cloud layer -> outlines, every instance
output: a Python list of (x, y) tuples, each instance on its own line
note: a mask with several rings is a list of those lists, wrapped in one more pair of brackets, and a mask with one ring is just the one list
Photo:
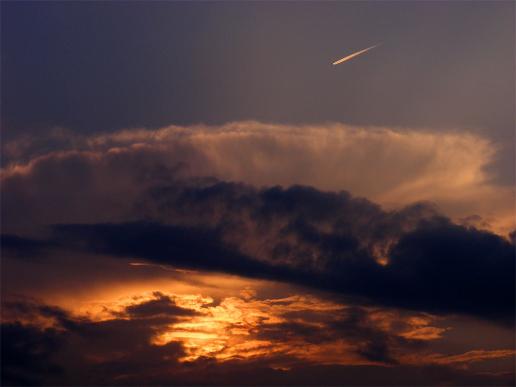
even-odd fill
[(175, 180), (151, 190), (137, 201), (135, 212), (144, 221), (119, 223), (61, 224), (53, 227), (53, 236), (45, 240), (35, 240), (16, 236), (4, 235), (3, 245), (6, 252), (20, 257), (37, 248), (42, 256), (49, 249), (141, 259), (185, 268), (232, 273), (245, 276), (290, 282), (361, 298), (372, 303), (440, 313), (464, 313), (511, 324), (514, 316), (514, 245), (497, 235), (455, 224), (424, 205), (417, 205), (388, 213), (365, 199), (352, 198), (348, 193), (322, 192), (312, 188), (295, 186), (285, 190), (278, 187), (261, 190), (241, 184), (212, 181)]
[[(371, 384), (371, 373), (388, 385), (427, 383), (430, 379), (436, 383), (471, 383), (476, 378), (474, 384), (509, 383), (512, 375), (482, 375), (476, 372), (463, 373), (457, 365), (467, 366), (471, 363), (515, 356), (512, 350), (479, 350), (448, 356), (429, 351), (428, 343), (439, 338), (445, 330), (433, 327), (435, 317), (423, 314), (403, 315), (391, 310), (346, 306), (305, 296), (270, 299), (255, 299), (252, 294), (226, 298), (217, 303), (208, 298), (154, 292), (146, 295), (137, 295), (112, 305), (103, 305), (102, 315), (73, 314), (64, 309), (28, 299), (7, 300), (3, 302), (2, 345), (2, 383), (10, 385), (28, 384), (47, 385), (130, 385), (143, 383), (172, 385), (181, 384), (237, 384), (243, 374), (254, 376), (252, 384), (298, 384), (306, 374), (302, 371), (308, 367), (314, 373), (306, 381), (311, 385), (329, 381), (352, 384)], [(421, 330), (434, 333), (421, 335)], [(323, 377), (324, 370), (332, 371)]]
[[(419, 131), (351, 127), (334, 124), (300, 127), (241, 122), (215, 127), (169, 127), (157, 130), (128, 130), (104, 135), (78, 136), (64, 130), (46, 136), (3, 143), (2, 196), (2, 256), (19, 280), (4, 273), (3, 293), (12, 297), (19, 289), (73, 305), (79, 298), (65, 283), (94, 299), (101, 290), (122, 285), (124, 294), (146, 281), (161, 290), (165, 281), (180, 280), (184, 289), (191, 288), (203, 277), (228, 277), (223, 282), (266, 282), (298, 293), (319, 294), (323, 299), (297, 310), (299, 299), (255, 300), (251, 290), (232, 300), (219, 287), (217, 297), (197, 307), (163, 291), (143, 300), (136, 298), (114, 309), (104, 304), (98, 315), (82, 314), (34, 301), (2, 304), (14, 316), (3, 323), (3, 366), (2, 378), (10, 382), (64, 384), (88, 380), (89, 384), (157, 383), (240, 384), (243, 376), (255, 375), (257, 384), (319, 384), (327, 382), (377, 384), (457, 383), (462, 384), (511, 384), (514, 374), (482, 375), (457, 369), (487, 359), (505, 359), (514, 353), (507, 349), (507, 328), (514, 324), (514, 242), (505, 236), (512, 227), (510, 189), (496, 185), (488, 168), (496, 148), (479, 136), (455, 132), (441, 134)], [(505, 331), (489, 345), (468, 347), (460, 351), (425, 351), (426, 343), (440, 339), (448, 327), (429, 324), (440, 317), (487, 323), (489, 332)], [(239, 320), (228, 325), (226, 319), (243, 313)]]
[[(199, 126), (185, 127), (172, 126), (156, 130), (127, 130), (105, 135), (80, 136), (63, 130), (57, 130), (47, 136), (32, 138), (19, 138), (3, 145), (4, 162), (3, 179), (23, 201), (25, 195), (34, 195), (37, 189), (38, 197), (26, 197), (33, 207), (47, 195), (67, 194), (68, 214), (76, 214), (78, 205), (73, 199), (94, 203), (104, 197), (102, 210), (111, 211), (122, 206), (121, 197), (131, 194), (167, 169), (180, 169), (185, 176), (211, 176), (230, 181), (241, 181), (258, 186), (281, 185), (285, 187), (295, 184), (308, 185), (324, 190), (348, 190), (359, 196), (364, 196), (389, 207), (398, 207), (417, 201), (433, 201), (455, 219), (461, 219), (505, 233), (514, 227), (512, 189), (492, 183), (496, 177), (487, 168), (493, 160), (497, 149), (491, 142), (477, 135), (457, 131), (440, 133), (421, 130), (352, 127), (340, 124), (309, 126), (272, 125), (255, 122), (238, 122), (216, 127)], [(69, 193), (69, 187), (81, 184), (81, 192)], [(10, 189), (4, 194), (10, 207)], [(105, 197), (118, 195), (117, 200)]]

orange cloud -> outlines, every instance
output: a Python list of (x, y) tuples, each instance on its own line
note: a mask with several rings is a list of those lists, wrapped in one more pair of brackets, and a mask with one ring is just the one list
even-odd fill
[[(170, 322), (157, 323), (149, 345), (164, 346), (178, 341), (186, 351), (180, 360), (184, 362), (194, 361), (201, 358), (212, 358), (222, 362), (237, 359), (288, 357), (321, 364), (338, 364), (349, 365), (384, 364), (381, 360), (361, 356), (363, 343), (373, 337), (388, 340), (389, 350), (396, 358), (404, 353), (403, 345), (389, 338), (403, 338), (408, 340), (425, 341), (440, 339), (443, 329), (430, 326), (436, 317), (426, 314), (413, 314), (406, 316), (395, 311), (376, 308), (356, 308), (310, 295), (299, 294), (276, 298), (262, 298), (256, 296), (268, 285), (260, 281), (234, 282), (221, 282), (229, 277), (206, 276), (216, 278), (233, 295), (224, 296), (217, 303), (212, 297), (197, 293), (178, 293), (147, 291), (135, 293), (136, 289), (128, 288), (124, 296), (120, 298), (120, 292), (107, 289), (103, 295), (94, 299), (74, 302), (68, 306), (76, 318), (108, 323), (115, 318), (130, 319), (140, 318), (139, 315), (129, 314), (134, 310), (146, 310), (140, 306), (152, 305), (156, 300), (170, 299), (173, 304), (185, 311)], [(52, 321), (47, 318), (37, 323), (46, 326), (51, 326)], [(433, 330), (433, 334), (416, 334), (421, 329)], [(289, 368), (290, 360), (276, 365)], [(198, 292), (209, 292), (209, 288), (199, 287)], [(163, 313), (167, 309), (159, 309), (154, 313)], [(231, 292), (232, 285), (238, 286)], [(9, 318), (16, 320), (16, 315)]]

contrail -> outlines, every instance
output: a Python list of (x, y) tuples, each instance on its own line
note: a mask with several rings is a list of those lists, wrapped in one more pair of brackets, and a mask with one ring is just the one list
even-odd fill
[(331, 64), (333, 65), (337, 65), (341, 63), (345, 62), (351, 59), (368, 51), (374, 48), (379, 46), (381, 44), (377, 44), (354, 53), (340, 59), (339, 59)]
[(196, 273), (196, 271), (192, 270), (188, 270), (175, 268), (169, 267), (165, 265), (154, 264), (150, 263), (136, 262), (130, 262), (129, 265), (132, 266), (140, 266), (155, 267), (159, 268), (163, 270), (181, 273), (188, 273), (186, 274), (192, 273)]

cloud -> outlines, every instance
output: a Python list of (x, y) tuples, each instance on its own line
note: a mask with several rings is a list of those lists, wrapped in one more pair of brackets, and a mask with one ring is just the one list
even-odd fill
[[(27, 384), (43, 384), (64, 385), (84, 383), (95, 385), (106, 383), (125, 384), (128, 380), (133, 383), (157, 371), (167, 375), (184, 353), (181, 343), (173, 342), (159, 346), (152, 345), (150, 341), (153, 336), (181, 317), (194, 315), (195, 311), (180, 308), (172, 303), (161, 305), (159, 314), (154, 313), (156, 304), (167, 298), (156, 292), (154, 300), (129, 306), (125, 311), (130, 318), (116, 317), (96, 322), (85, 317), (71, 315), (63, 309), (33, 302), (8, 302), (3, 304), (3, 312), (7, 315), (2, 325), (2, 384), (12, 385)], [(37, 324), (38, 319), (47, 319), (47, 326), (43, 327)]]
[[(239, 169), (235, 176), (265, 176), (267, 171), (280, 173), (295, 176), (292, 165), (299, 169), (302, 158), (323, 174), (328, 172), (321, 160), (325, 154), (341, 155), (337, 150), (329, 151), (333, 143), (339, 144), (352, 155), (377, 149), (381, 160), (386, 138), (403, 147), (387, 152), (402, 155), (418, 150), (429, 150), (420, 162), (424, 167), (400, 173), (408, 179), (421, 179), (420, 172), (439, 164), (441, 176), (447, 176), (444, 160), (460, 157), (456, 164), (479, 171), (490, 151), (487, 143), (477, 137), (456, 135), (402, 134), (386, 130), (367, 131), (342, 127), (328, 128), (252, 127), (235, 125), (211, 130), (200, 128), (168, 128), (156, 131), (130, 131), (80, 140), (89, 150), (63, 150), (34, 158), (25, 166), (11, 166), (3, 171), (3, 229), (7, 232), (5, 248), (23, 255), (39, 246), (57, 244), (72, 250), (142, 259), (186, 268), (223, 272), (294, 283), (332, 291), (381, 304), (442, 313), (465, 313), (500, 321), (512, 321), (514, 306), (513, 284), (514, 252), (512, 244), (492, 234), (454, 224), (431, 205), (422, 203), (387, 211), (367, 199), (354, 197), (345, 191), (329, 192), (305, 186), (258, 188), (252, 185), (224, 181), (204, 174)], [(29, 229), (59, 222), (51, 239), (20, 238)], [(247, 162), (245, 157), (262, 160), (251, 165), (269, 164), (265, 169), (242, 168)], [(449, 148), (459, 152), (433, 157)], [(366, 170), (354, 175), (367, 177), (367, 159), (363, 159)], [(330, 168), (337, 182), (342, 174)], [(475, 163), (467, 162), (470, 153), (475, 154)], [(273, 158), (286, 156), (284, 164)], [(428, 146), (436, 141), (440, 147)], [(468, 191), (459, 184), (461, 193)], [(409, 162), (409, 169), (418, 163)]]
[(47, 249), (55, 246), (48, 242), (26, 238), (15, 235), (1, 234), (0, 237), (0, 244), (2, 248), (7, 255), (13, 255), (19, 258), (25, 258), (29, 259), (35, 256), (40, 255)]
[[(364, 364), (397, 364), (399, 354), (408, 351), (420, 350), (425, 347), (425, 341), (417, 339), (407, 339), (394, 330), (385, 329), (376, 321), (372, 317), (375, 313), (360, 307), (350, 307), (332, 312), (333, 317), (324, 316), (326, 320), (320, 320), (320, 313), (311, 314), (307, 311), (285, 313), (286, 321), (263, 325), (257, 337), (262, 340), (269, 340), (275, 343), (282, 342), (295, 342), (302, 339), (306, 342), (305, 346), (314, 345), (311, 349), (306, 348), (306, 352), (310, 353), (313, 347), (319, 347), (317, 351), (320, 357), (319, 363), (336, 364), (338, 356), (346, 358), (346, 354), (334, 344), (344, 341), (348, 351), (353, 351)], [(325, 351), (334, 351), (332, 355), (320, 356)], [(392, 319), (403, 325), (403, 319)], [(317, 321), (310, 321), (312, 317), (317, 317)], [(349, 360), (343, 362), (349, 364)]]
[[(3, 227), (13, 234), (5, 236), (5, 249), (23, 254), (40, 246), (59, 245), (65, 249), (147, 260), (186, 268), (232, 273), (249, 277), (271, 279), (305, 285), (355, 297), (363, 297), (373, 303), (441, 313), (465, 313), (499, 321), (512, 321), (514, 308), (513, 284), (514, 246), (500, 237), (468, 227), (457, 225), (438, 213), (432, 205), (421, 203), (389, 211), (366, 199), (353, 197), (347, 192), (327, 192), (303, 186), (259, 188), (243, 183), (233, 183), (195, 173), (178, 163), (192, 152), (191, 142), (211, 139), (196, 149), (215, 149), (214, 154), (223, 155), (219, 142), (241, 137), (258, 145), (249, 129), (221, 129), (213, 135), (206, 131), (174, 128), (155, 132), (129, 131), (87, 140), (95, 147), (107, 147), (104, 151), (61, 151), (36, 158), (25, 166), (5, 169), (3, 179)], [(22, 238), (16, 231), (52, 223), (62, 223), (54, 228), (55, 235), (49, 239)], [(369, 139), (369, 133), (342, 129), (341, 135)], [(170, 158), (171, 145), (185, 147), (185, 140), (190, 150)], [(274, 128), (289, 134), (281, 139), (292, 142), (291, 128)], [(372, 137), (388, 135), (396, 138), (393, 132), (373, 132)], [(113, 147), (113, 142), (128, 145), (121, 148)], [(212, 157), (206, 165), (218, 164)], [(227, 159), (235, 161), (228, 152)]]
[(62, 371), (61, 367), (51, 360), (51, 355), (57, 351), (62, 342), (62, 336), (54, 329), (50, 329), (42, 330), (37, 327), (25, 326), (19, 323), (2, 323), (1, 328), (2, 341), (1, 342), (2, 376), (1, 380), (3, 385), (34, 385), (41, 384), (45, 378), (58, 374)]
[(155, 298), (149, 301), (137, 304), (130, 305), (125, 308), (126, 313), (133, 318), (142, 318), (156, 316), (193, 316), (197, 314), (195, 311), (179, 307), (175, 303), (170, 297), (155, 291), (154, 296)]
[(142, 222), (86, 224), (62, 224), (54, 227), (54, 236), (46, 242), (28, 240), (29, 245), (52, 244), (65, 250), (140, 259), (186, 268), (221, 272), (294, 283), (366, 300), (375, 304), (441, 313), (463, 313), (510, 324), (514, 316), (514, 246), (503, 238), (491, 233), (458, 225), (424, 205), (411, 206), (398, 211), (387, 212), (365, 199), (354, 198), (347, 193), (322, 192), (312, 188), (302, 187), (257, 189), (246, 185), (221, 182), (176, 181), (152, 190), (138, 203), (139, 219), (153, 219)]
[[(15, 139), (2, 145), (6, 159), (3, 170), (4, 200), (11, 206), (11, 202), (22, 203), (39, 217), (54, 216), (60, 222), (74, 222), (91, 221), (92, 213), (108, 216), (127, 217), (126, 202), (131, 201), (151, 180), (164, 179), (170, 171), (180, 170), (184, 176), (211, 176), (228, 181), (240, 181), (257, 186), (279, 185), (286, 187), (294, 184), (307, 185), (323, 190), (348, 190), (359, 196), (365, 196), (385, 206), (398, 207), (417, 201), (433, 201), (456, 220), (480, 214), (483, 226), (505, 233), (514, 227), (512, 189), (494, 184), (495, 175), (488, 169), (497, 151), (496, 145), (481, 136), (460, 131), (436, 132), (422, 130), (354, 127), (338, 124), (295, 126), (244, 121), (215, 126), (167, 127), (155, 130), (135, 129), (100, 135), (82, 136), (62, 130), (45, 137)], [(79, 185), (82, 190), (70, 190)]]
[[(227, 332), (232, 339), (245, 332), (253, 339), (226, 345), (213, 330), (194, 331), (186, 322), (206, 318), (208, 305), (195, 309), (164, 293), (156, 293), (144, 300), (134, 300), (115, 310), (102, 311), (103, 319), (73, 315), (66, 310), (42, 305), (13, 307), (22, 317), (4, 323), (14, 340), (1, 345), (16, 355), (3, 377), (21, 383), (99, 383), (109, 379), (109, 384), (146, 383), (237, 383), (230, 375), (257, 374), (253, 380), (280, 384), (319, 383), (330, 373), (340, 381), (373, 381), (368, 375), (373, 370), (395, 385), (428, 378), (428, 372), (436, 383), (479, 380), (488, 383), (513, 381), (514, 375), (472, 377), (444, 366), (510, 355), (477, 348), (462, 354), (424, 357), (429, 364), (404, 366), (403, 351), (420, 351), (428, 341), (439, 339), (448, 328), (397, 320), (398, 329), (382, 326), (393, 319), (371, 312), (370, 308), (393, 308), (414, 313), (473, 316), (507, 326), (514, 322), (514, 242), (480, 228), (502, 230), (488, 223), (495, 218), (500, 226), (512, 206), (507, 190), (495, 184), (486, 169), (496, 151), (492, 144), (478, 136), (458, 132), (443, 133), (375, 128), (363, 129), (331, 124), (307, 127), (242, 122), (215, 127), (170, 127), (157, 130), (128, 130), (105, 135), (78, 136), (63, 132), (56, 138), (10, 142), (3, 148), (8, 150), (2, 174), (2, 253), (23, 278), (31, 278), (24, 270), (52, 261), (44, 270), (50, 270), (64, 260), (76, 273), (86, 268), (96, 280), (129, 278), (129, 271), (168, 267), (270, 280), (302, 287), (307, 291), (323, 291), (326, 297), (355, 304), (356, 309), (334, 310), (332, 319), (310, 311), (292, 309), (274, 321), (264, 322), (267, 316), (258, 313), (254, 325), (232, 324)], [(215, 336), (212, 346), (204, 346), (206, 357), (185, 344)], [(218, 298), (209, 302), (222, 313), (229, 314), (246, 307), (241, 302), (233, 311)], [(125, 272), (100, 273), (92, 262), (102, 262), (109, 268), (126, 265)], [(341, 365), (335, 369), (332, 353), (362, 368)], [(310, 348), (306, 356), (317, 356), (318, 366), (300, 356), (299, 348)], [(64, 269), (40, 282), (59, 281)], [(409, 376), (402, 380), (384, 369), (394, 369)], [(250, 357), (238, 360), (227, 346)], [(188, 276), (183, 273), (160, 270), (160, 275)], [(253, 292), (246, 292), (247, 303), (255, 302)], [(147, 265), (139, 268), (127, 265), (129, 261)], [(217, 364), (216, 353), (229, 357)], [(212, 328), (221, 323), (210, 316)], [(184, 360), (191, 365), (190, 372), (184, 369)], [(85, 348), (79, 355), (73, 348)]]
[[(241, 384), (242, 376), (247, 375), (257, 384), (299, 384), (305, 377), (305, 384), (318, 385), (322, 383), (371, 384), (378, 378), (383, 378), (382, 385), (427, 384), (430, 379), (436, 383), (509, 384), (515, 375), (483, 375), (471, 370), (454, 369), (453, 364), (493, 358), (506, 358), (514, 355), (514, 351), (497, 351), (479, 350), (451, 356), (429, 353), (425, 341), (414, 339), (407, 340), (400, 334), (414, 328), (413, 321), (432, 318), (419, 315), (409, 317), (382, 310), (343, 306), (311, 297), (300, 296), (265, 300), (228, 297), (217, 306), (203, 302), (184, 308), (178, 305), (192, 301), (188, 297), (155, 292), (149, 296), (134, 297), (101, 319), (93, 319), (85, 315), (74, 315), (60, 308), (28, 300), (3, 303), (2, 344), (2, 383), (7, 385), (32, 384), (71, 385), (82, 384), (95, 385), (182, 384)], [(405, 354), (420, 354), (418, 363)], [(214, 339), (209, 336), (210, 332), (216, 332)], [(217, 345), (221, 339), (227, 345)], [(166, 336), (168, 340), (155, 340)]]

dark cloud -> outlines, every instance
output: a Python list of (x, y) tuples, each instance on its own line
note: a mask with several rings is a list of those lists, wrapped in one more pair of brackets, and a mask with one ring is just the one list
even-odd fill
[[(438, 213), (432, 204), (420, 203), (389, 212), (367, 199), (354, 197), (348, 192), (327, 192), (304, 186), (262, 188), (188, 174), (186, 167), (166, 159), (152, 147), (143, 152), (131, 148), (97, 152), (57, 152), (3, 177), (2, 226), (9, 233), (2, 236), (2, 253), (16, 263), (35, 257), (63, 257), (81, 267), (94, 264), (88, 258), (135, 259), (173, 266), (275, 280), (330, 292), (353, 302), (447, 314), (465, 314), (511, 325), (514, 318), (514, 244), (496, 235), (465, 226), (460, 226)], [(255, 334), (274, 343), (289, 343), (297, 339), (323, 345), (342, 338), (353, 344), (354, 355), (365, 361), (385, 364), (389, 367), (331, 367), (303, 364), (297, 359), (289, 359), (290, 371), (277, 370), (274, 356), (262, 360), (221, 363), (209, 358), (178, 364), (185, 348), (175, 342), (162, 347), (148, 344), (153, 336), (168, 325), (196, 315), (192, 310), (181, 308), (168, 296), (157, 293), (146, 303), (134, 303), (104, 322), (77, 318), (58, 308), (41, 305), (11, 305), (11, 310), (26, 318), (5, 323), (14, 340), (7, 340), (2, 351), (14, 352), (13, 362), (3, 369), (4, 384), (216, 384), (238, 384), (250, 378), (258, 384), (386, 384), (457, 383), (474, 384), (503, 384), (514, 379), (512, 375), (471, 378), (470, 374), (441, 367), (434, 368), (404, 367), (398, 363), (398, 351), (417, 351), (424, 343), (377, 329), (363, 309), (355, 308), (324, 322), (323, 330), (305, 319), (288, 318), (286, 322), (264, 326)], [(49, 233), (23, 233), (34, 225), (55, 224)], [(27, 324), (27, 318), (51, 320), (52, 327), (43, 328)], [(120, 271), (108, 275), (122, 277)]]
[(3, 234), (0, 237), (0, 246), (2, 246), (2, 250), (9, 255), (13, 255), (19, 258), (31, 258), (35, 256), (40, 255), (46, 250), (54, 246), (53, 244), (47, 241), (43, 240), (39, 240), (22, 237), (17, 235)]
[(367, 199), (353, 197), (347, 192), (326, 192), (304, 186), (293, 186), (286, 189), (279, 187), (257, 189), (249, 185), (209, 180), (184, 180), (166, 185), (162, 184), (149, 189), (136, 203), (135, 211), (140, 219), (157, 220), (167, 224), (207, 227), (219, 230), (228, 244), (237, 245), (245, 254), (267, 261), (286, 262), (290, 265), (321, 270), (328, 264), (328, 256), (337, 253), (341, 256), (348, 250), (350, 258), (365, 253), (372, 255), (386, 253), (390, 244), (406, 231), (413, 229), (422, 219), (436, 217), (437, 213), (431, 204), (415, 204), (397, 211), (387, 212)]
[(142, 318), (156, 316), (194, 316), (199, 314), (191, 309), (187, 309), (177, 306), (174, 301), (170, 297), (155, 291), (154, 296), (155, 298), (149, 301), (128, 306), (124, 309), (126, 313), (133, 318)]
[[(296, 186), (286, 189), (278, 188), (256, 189), (250, 186), (223, 182), (189, 181), (155, 188), (139, 200), (136, 210), (140, 217), (158, 221), (92, 224), (62, 224), (54, 227), (55, 236), (49, 241), (66, 249), (142, 259), (189, 268), (225, 272), (247, 276), (291, 282), (361, 298), (377, 304), (441, 313), (463, 313), (510, 323), (514, 316), (514, 245), (494, 234), (454, 224), (446, 218), (438, 215), (425, 205), (410, 206), (400, 211), (386, 212), (366, 199), (354, 198), (347, 193), (322, 192), (312, 188)], [(382, 258), (389, 262), (386, 266), (378, 262)]]
[[(133, 218), (149, 220), (145, 222), (89, 224), (63, 224), (54, 227), (55, 237), (49, 241), (24, 239), (14, 235), (4, 236), (5, 249), (19, 255), (55, 244), (69, 249), (127, 257), (134, 257), (190, 268), (219, 271), (255, 277), (288, 281), (365, 298), (386, 305), (449, 313), (467, 313), (496, 320), (511, 320), (514, 313), (514, 248), (512, 244), (493, 234), (453, 224), (425, 204), (413, 205), (398, 211), (387, 212), (368, 200), (353, 197), (346, 192), (323, 192), (310, 187), (295, 186), (285, 189), (278, 187), (259, 189), (243, 184), (222, 182), (212, 179), (178, 179), (169, 169), (164, 180), (151, 179), (152, 184), (133, 200)], [(383, 267), (378, 261), (386, 258), (390, 263)], [(109, 163), (118, 164), (115, 157)]]
[(137, 257), (161, 263), (174, 264), (181, 267), (233, 273), (254, 277), (287, 278), (291, 275), (296, 275), (288, 267), (274, 266), (254, 259), (225, 244), (220, 231), (207, 228), (195, 227), (184, 227), (144, 222), (135, 223), (83, 225), (59, 225), (55, 227), (57, 237), (54, 242), (65, 249), (78, 250), (124, 257)]
[[(12, 322), (2, 323), (2, 385), (63, 385), (136, 384), (140, 383), (157, 372), (166, 374), (177, 365), (177, 359), (184, 354), (181, 343), (175, 342), (160, 346), (152, 345), (150, 340), (155, 334), (183, 316), (194, 315), (194, 311), (178, 307), (170, 300), (164, 305), (167, 298), (157, 292), (152, 300), (129, 305), (125, 310), (125, 315), (117, 317), (115, 312), (113, 318), (101, 321), (95, 321), (82, 317), (75, 317), (59, 308), (33, 302), (9, 302), (3, 304), (3, 312)], [(44, 329), (36, 322), (38, 318), (49, 319), (47, 323), (52, 325)], [(156, 303), (162, 303), (156, 311)]]
[(417, 340), (409, 340), (397, 335), (391, 334), (379, 329), (370, 321), (368, 313), (362, 308), (353, 307), (348, 310), (343, 318), (334, 321), (331, 327), (336, 331), (337, 335), (341, 332), (352, 338), (359, 346), (358, 353), (365, 358), (374, 362), (380, 362), (392, 364), (398, 363), (395, 358), (391, 353), (392, 350), (399, 350), (400, 346), (406, 349), (413, 349), (423, 346), (424, 342)]
[(63, 339), (62, 335), (55, 329), (48, 329), (42, 330), (36, 327), (22, 325), (21, 323), (16, 322), (14, 323), (5, 323), (1, 324), (1, 346), (2, 378), (1, 376), (2, 385), (38, 385), (42, 384), (45, 378), (59, 373), (63, 370), (51, 360), (51, 355), (56, 352), (62, 343)]
[[(269, 264), (276, 272), (266, 272), (262, 275), (296, 281), (314, 286), (367, 297), (384, 304), (441, 312), (469, 313), (493, 319), (513, 318), (514, 312), (514, 278), (515, 252), (513, 244), (495, 234), (454, 224), (427, 204), (416, 204), (397, 211), (387, 212), (368, 200), (353, 197), (346, 192), (324, 192), (308, 187), (294, 186), (287, 189), (276, 187), (259, 190), (246, 185), (216, 182), (183, 186), (177, 185), (153, 189), (142, 202), (141, 215), (167, 223), (209, 226), (219, 232), (226, 245), (246, 254), (247, 259)], [(388, 265), (383, 266), (378, 263), (381, 258), (388, 259)], [(176, 259), (165, 256), (163, 262)], [(280, 273), (280, 268), (286, 268), (286, 273)], [(256, 273), (257, 268), (248, 271)]]
[(421, 340), (407, 339), (395, 333), (381, 329), (371, 320), (370, 313), (362, 307), (350, 307), (336, 313), (332, 312), (332, 316), (317, 314), (320, 318), (324, 316), (324, 320), (319, 320), (315, 325), (311, 319), (311, 315), (306, 311), (285, 313), (286, 322), (267, 324), (260, 327), (257, 337), (274, 342), (286, 342), (301, 338), (308, 343), (318, 344), (335, 342), (337, 340), (344, 340), (355, 347), (355, 353), (362, 358), (375, 363), (384, 363), (390, 365), (397, 364), (396, 354), (403, 351), (425, 348), (425, 342)]
[[(161, 221), (163, 223), (137, 223), (55, 226), (57, 237), (63, 245), (74, 246), (81, 245), (88, 251), (130, 257), (134, 256), (158, 262), (192, 268), (220, 271), (255, 277), (287, 281), (365, 298), (378, 304), (442, 313), (465, 313), (500, 321), (512, 321), (514, 314), (514, 278), (515, 252), (512, 244), (499, 236), (472, 228), (456, 225), (423, 203), (388, 213), (366, 199), (354, 198), (346, 192), (334, 193), (303, 187), (256, 189), (250, 186), (223, 182), (189, 181), (153, 188), (135, 205), (139, 217)], [(380, 258), (389, 261), (385, 266), (379, 263)]]
[(471, 228), (466, 228), (446, 222), (435, 223), (424, 223), (416, 230), (403, 236), (392, 250), (390, 256), (391, 260), (386, 269), (388, 280), (383, 290), (385, 298), (400, 299), (407, 307), (425, 305), (428, 310), (437, 311), (442, 308), (441, 300), (446, 299), (448, 312), (473, 312), (478, 315), (494, 319), (505, 319), (514, 314), (515, 293), (514, 295), (515, 246), (506, 240), (496, 235)]
[[(150, 345), (148, 341), (152, 325), (133, 321), (120, 319), (94, 323), (78, 323), (75, 330), (66, 330), (54, 328), (43, 330), (34, 326), (15, 323), (2, 324), (2, 385), (98, 385), (113, 384), (122, 385), (143, 383), (145, 379), (157, 373), (166, 374), (177, 364), (177, 358), (184, 353), (180, 344), (176, 342), (161, 346)], [(173, 382), (174, 378), (171, 374), (168, 379)]]
[[(64, 339), (70, 339), (73, 334), (52, 329), (43, 330), (18, 324), (2, 324), (3, 339), (2, 344), (2, 385), (9, 385), (157, 385), (242, 385), (242, 380), (246, 380), (245, 385), (435, 385), (514, 385), (514, 374), (483, 374), (441, 366), (361, 366), (321, 365), (299, 362), (286, 371), (273, 367), (274, 359), (244, 361), (234, 360), (223, 363), (208, 359), (200, 359), (191, 363), (178, 364), (176, 359), (183, 354), (180, 344), (175, 342), (157, 347), (139, 340), (140, 346), (132, 347), (134, 340), (129, 340), (127, 346), (122, 345), (126, 336), (114, 347), (118, 352), (106, 353), (101, 346), (93, 350), (91, 346), (81, 350), (82, 354), (78, 355), (72, 344), (84, 344), (85, 340), (63, 344)], [(117, 335), (130, 334), (124, 330), (112, 332)], [(98, 360), (88, 359), (88, 355), (98, 355)], [(93, 333), (86, 338), (95, 338)]]
[[(2, 2), (2, 125), (7, 142), (1, 145), (2, 256), (11, 261), (3, 269), (3, 294), (30, 287), (29, 293), (47, 297), (52, 283), (74, 302), (78, 288), (94, 288), (109, 278), (130, 287), (126, 279), (154, 277), (126, 264), (134, 258), (158, 264), (274, 280), (332, 293), (330, 297), (355, 303), (446, 314), (470, 315), (510, 325), (514, 323), (515, 232), (509, 241), (491, 233), (453, 223), (426, 203), (391, 211), (345, 192), (322, 192), (342, 188), (394, 205), (430, 198), (467, 225), (505, 230), (506, 214), (512, 210), (512, 194), (505, 184), (513, 181), (512, 149), (514, 109), (514, 54), (514, 5), (510, 3), (371, 4), (347, 2), (290, 6), (286, 3), (197, 4), (193, 3), (126, 3)], [(482, 374), (443, 367), (410, 367), (397, 364), (397, 350), (414, 351), (422, 342), (379, 330), (364, 308), (352, 308), (328, 320), (311, 323), (306, 311), (286, 317), (286, 322), (265, 325), (256, 335), (283, 344), (302, 337), (305, 342), (325, 344), (342, 337), (354, 345), (354, 356), (389, 366), (334, 366), (311, 364), (284, 355), (225, 362), (204, 358), (181, 364), (186, 349), (177, 341), (161, 346), (151, 344), (151, 338), (170, 325), (200, 313), (180, 306), (166, 294), (155, 293), (151, 300), (131, 304), (101, 322), (33, 301), (5, 302), (2, 317), (2, 384), (98, 385), (191, 384), (375, 384), (380, 385), (447, 384), (514, 384), (514, 374)], [(382, 36), (384, 47), (346, 67), (329, 68), (330, 59), (372, 44)], [(186, 126), (157, 130), (116, 131), (120, 128), (155, 128), (172, 123)], [(306, 124), (325, 121), (346, 122), (357, 126)], [(241, 121), (249, 119), (290, 123), (283, 125)], [(453, 134), (448, 128), (479, 128)], [(410, 128), (395, 130), (373, 128), (369, 125)], [(217, 126), (192, 126), (193, 122), (206, 122)], [(274, 362), (292, 365), (280, 370)], [(297, 183), (319, 187), (290, 186)]]

